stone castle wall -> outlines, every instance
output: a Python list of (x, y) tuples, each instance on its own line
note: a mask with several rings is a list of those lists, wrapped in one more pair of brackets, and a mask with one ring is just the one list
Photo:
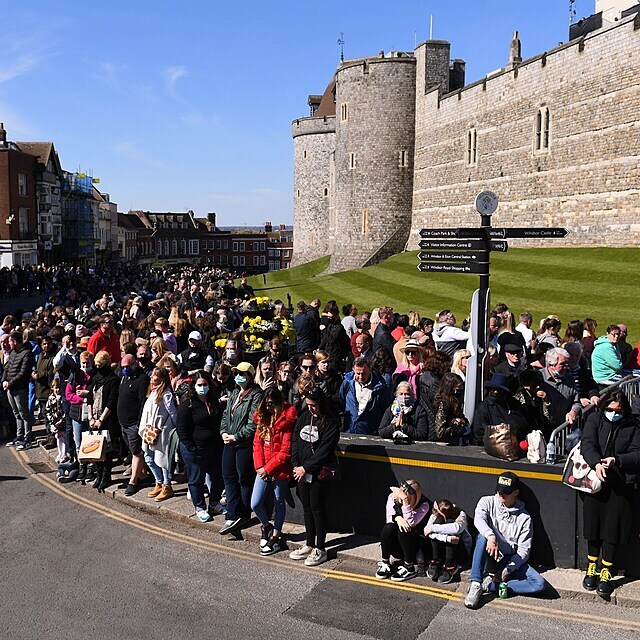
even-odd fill
[(335, 116), (302, 118), (293, 122), (292, 127), (294, 142), (294, 191), (293, 195), (294, 241), (293, 256), (291, 266), (296, 266), (327, 255), (329, 251), (329, 235), (328, 230), (330, 209), (333, 203), (333, 190), (331, 183), (330, 169), (335, 146)]
[[(606, 245), (617, 246), (640, 243), (640, 20), (631, 18), (614, 27), (587, 35), (502, 73), (443, 97), (437, 91), (425, 92), (423, 87), (416, 87), (416, 135), (413, 219), (409, 249), (416, 249), (420, 228), (480, 224), (473, 204), (476, 193), (491, 188), (500, 197), (500, 206), (491, 223), (495, 226), (561, 226), (573, 231), (564, 241), (554, 240), (553, 245)], [(536, 133), (538, 112), (549, 109), (549, 147), (537, 151)], [(477, 163), (468, 164), (468, 133), (472, 129), (476, 129)], [(416, 50), (418, 79), (425, 72), (424, 50)], [(519, 242), (521, 246), (535, 246), (531, 240)]]
[(412, 213), (415, 87), (415, 57), (394, 57), (373, 58), (343, 63), (337, 71), (336, 87), (335, 211), (329, 222), (330, 234), (329, 250), (332, 256), (330, 271), (340, 271), (377, 262), (404, 249), (410, 230)]

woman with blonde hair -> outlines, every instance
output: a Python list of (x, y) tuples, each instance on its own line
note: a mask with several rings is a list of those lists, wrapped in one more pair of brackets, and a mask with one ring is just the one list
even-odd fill
[(135, 336), (133, 331), (129, 329), (123, 329), (120, 335), (120, 340), (119, 338), (121, 354), (124, 354), (124, 349), (127, 344), (135, 344)]
[(331, 410), (338, 416), (340, 412), (340, 408), (339, 393), (342, 382), (342, 377), (331, 365), (329, 353), (323, 350), (317, 350), (313, 353), (316, 364), (315, 380), (316, 386), (322, 389), (327, 397)]
[[(296, 424), (297, 414), (295, 408), (285, 401), (281, 393), (276, 387), (271, 387), (264, 395), (254, 415), (256, 430), (253, 442), (253, 458), (256, 474), (251, 500), (251, 508), (261, 522), (261, 532), (260, 551), (262, 555), (270, 555), (285, 549), (281, 533), (286, 511), (285, 498), (289, 481), (292, 477), (291, 452), (292, 435)], [(274, 498), (274, 525), (271, 524), (265, 505), (266, 497), (272, 493)]]
[(177, 348), (178, 354), (186, 348), (187, 348), (187, 338), (190, 327), (186, 319), (181, 315), (177, 306), (172, 306), (168, 321), (170, 326), (173, 328), (173, 335), (175, 336), (177, 344)]
[(466, 381), (467, 365), (468, 358), (471, 356), (471, 352), (465, 349), (461, 349), (454, 353), (451, 368), (451, 372), (457, 375), (464, 381)]
[(417, 329), (419, 326), (421, 319), (420, 315), (417, 311), (411, 310), (408, 315), (409, 321), (409, 326), (413, 326)]
[(142, 439), (142, 448), (145, 460), (154, 477), (156, 483), (154, 488), (148, 493), (148, 497), (155, 498), (155, 502), (161, 502), (173, 496), (173, 490), (171, 484), (171, 461), (168, 455), (169, 444), (171, 435), (176, 426), (177, 414), (177, 408), (168, 371), (164, 368), (156, 367), (151, 374), (147, 397), (140, 420), (139, 433)]
[(258, 365), (256, 369), (255, 382), (260, 386), (263, 391), (266, 391), (274, 386), (275, 382), (276, 364), (275, 359), (270, 356), (265, 356), (259, 360)]
[(168, 344), (161, 338), (157, 337), (150, 341), (150, 347), (152, 356), (151, 359), (154, 364), (157, 364), (166, 353), (172, 353), (169, 348)]
[(423, 365), (426, 355), (426, 349), (420, 345), (417, 340), (410, 339), (399, 349), (402, 354), (402, 360), (397, 366), (392, 376), (393, 386), (395, 386), (401, 381), (406, 381), (410, 383), (412, 388), (414, 397), (418, 396), (418, 380), (424, 369)]
[[(382, 560), (378, 562), (378, 567), (375, 575), (379, 579), (389, 578), (393, 581), (401, 582), (416, 577), (415, 563), (420, 541), (420, 537), (430, 510), (430, 504), (422, 492), (421, 485), (415, 480), (409, 479), (402, 482), (399, 487), (392, 487), (386, 503), (386, 523), (383, 527), (380, 535)], [(396, 570), (392, 571), (391, 556), (403, 562)]]

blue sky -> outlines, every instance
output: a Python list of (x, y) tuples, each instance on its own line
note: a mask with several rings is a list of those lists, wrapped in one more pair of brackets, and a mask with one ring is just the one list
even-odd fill
[[(345, 58), (376, 55), (379, 50), (409, 50), (429, 36), (429, 16), (434, 15), (433, 37), (452, 42), (452, 57), (466, 59), (468, 83), (506, 64), (512, 30), (519, 29), (525, 58), (568, 40), (568, 0), (436, 2), (432, 0), (397, 3), (351, 0), (316, 2), (258, 2), (117, 0), (80, 3), (32, 0), (28, 3), (3, 3), (3, 29), (0, 38), (0, 117), (11, 140), (54, 141), (65, 169), (90, 172), (101, 180), (100, 186), (124, 212), (131, 208), (160, 211), (193, 209), (198, 216), (216, 210), (220, 225), (292, 222), (292, 159), (291, 120), (308, 115), (307, 94), (323, 92), (339, 61), (338, 37), (344, 32)], [(594, 0), (577, 0), (577, 17), (593, 14)]]

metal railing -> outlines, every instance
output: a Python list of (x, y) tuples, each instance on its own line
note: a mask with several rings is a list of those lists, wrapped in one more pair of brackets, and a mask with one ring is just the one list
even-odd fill
[[(550, 435), (549, 442), (554, 444), (555, 450), (555, 460), (558, 461), (566, 454), (566, 442), (569, 435), (578, 429), (582, 430), (588, 416), (596, 409), (596, 405), (590, 404), (583, 408), (579, 416), (573, 424), (565, 422), (556, 428)], [(606, 393), (615, 388), (619, 388), (624, 391), (630, 403), (636, 396), (640, 395), (640, 376), (633, 375), (629, 375), (602, 390), (599, 394), (600, 398)]]

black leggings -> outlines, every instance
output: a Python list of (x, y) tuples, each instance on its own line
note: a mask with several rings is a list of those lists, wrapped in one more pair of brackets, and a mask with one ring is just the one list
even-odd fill
[(327, 521), (325, 510), (330, 488), (330, 482), (314, 480), (311, 483), (303, 482), (298, 483), (298, 495), (303, 506), (306, 532), (306, 544), (311, 547), (316, 547), (321, 550), (325, 550), (327, 527)]
[(445, 567), (454, 567), (457, 563), (459, 552), (460, 543), (456, 544), (446, 542), (434, 539), (430, 539), (432, 550), (432, 560), (435, 562), (442, 563), (444, 559)]
[(594, 540), (588, 540), (588, 555), (591, 557), (598, 558), (602, 550), (602, 561), (607, 563), (609, 566), (613, 565), (617, 545), (606, 541)]
[(408, 565), (414, 565), (416, 558), (416, 554), (419, 547), (420, 539), (417, 527), (409, 533), (401, 532), (398, 526), (395, 522), (384, 524), (380, 535), (381, 543), (382, 559), (388, 561), (392, 555), (395, 558), (403, 560)]

